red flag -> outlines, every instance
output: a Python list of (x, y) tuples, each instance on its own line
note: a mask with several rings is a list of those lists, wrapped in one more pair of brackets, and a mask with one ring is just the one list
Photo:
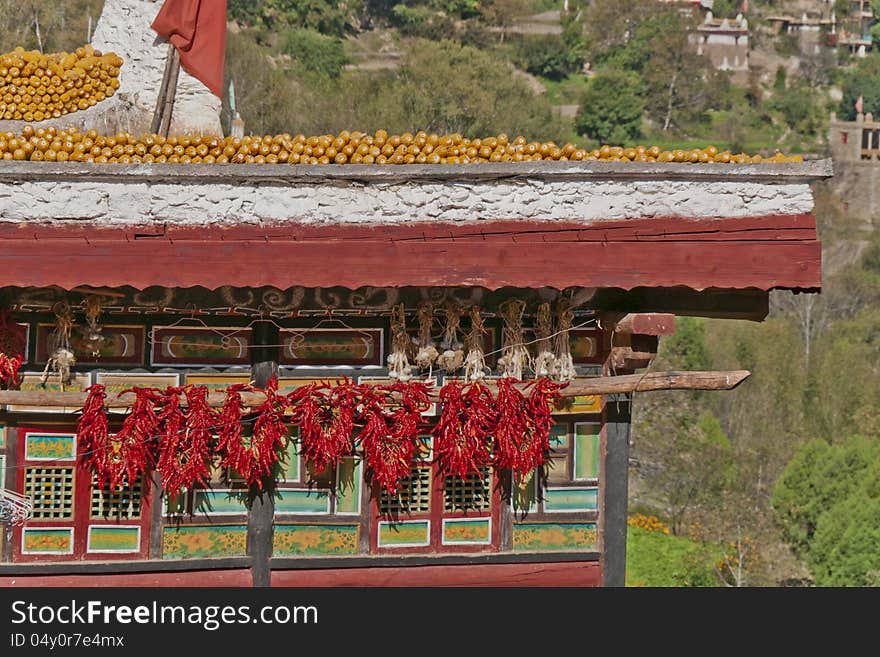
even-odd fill
[(855, 104), (855, 106), (856, 112), (861, 114), (863, 111), (863, 97), (861, 94)]
[(188, 73), (202, 82), (218, 97), (222, 97), (224, 79), (227, 0), (166, 0), (151, 26), (153, 30), (170, 41), (179, 52), (181, 65)]

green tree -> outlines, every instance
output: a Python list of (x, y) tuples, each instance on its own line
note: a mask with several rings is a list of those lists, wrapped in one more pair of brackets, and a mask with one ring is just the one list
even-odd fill
[(844, 120), (854, 120), (856, 115), (855, 103), (859, 97), (863, 97), (863, 111), (872, 113), (876, 116), (880, 116), (880, 54), (873, 53), (868, 56), (859, 60), (855, 67), (847, 71), (843, 78), (842, 87), (842, 95), (837, 114)]
[(245, 25), (276, 32), (291, 28), (302, 28), (313, 29), (327, 35), (340, 36), (357, 31), (364, 8), (363, 0), (228, 0), (228, 12), (229, 16)]
[(579, 133), (601, 143), (622, 144), (632, 143), (640, 137), (643, 106), (642, 85), (637, 75), (617, 69), (607, 69), (596, 74), (591, 80), (582, 98), (575, 121), (575, 126)]
[(285, 33), (282, 50), (287, 54), (291, 55), (303, 71), (329, 78), (338, 78), (344, 66), (351, 61), (345, 51), (344, 44), (339, 38), (326, 36), (316, 31), (308, 29), (292, 29)]
[(880, 550), (876, 549), (880, 541), (880, 497), (873, 497), (860, 490), (829, 509), (820, 516), (808, 556), (808, 562), (816, 584), (822, 586), (880, 586)]

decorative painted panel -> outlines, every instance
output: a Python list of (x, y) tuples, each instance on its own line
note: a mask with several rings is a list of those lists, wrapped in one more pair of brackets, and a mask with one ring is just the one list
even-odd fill
[(24, 458), (29, 461), (72, 461), (76, 459), (76, 434), (69, 433), (27, 432), (25, 436), (25, 451)]
[[(178, 386), (180, 382), (180, 374), (172, 373), (114, 373), (94, 372), (95, 382), (104, 385), (108, 394), (117, 394), (125, 390), (135, 387), (149, 387), (162, 388)], [(128, 414), (128, 409), (122, 408), (110, 409), (113, 414)]]
[[(144, 326), (103, 325), (100, 331), (104, 339), (99, 348), (98, 355), (94, 355), (86, 340), (84, 329), (74, 330), (70, 337), (70, 344), (78, 362), (83, 363), (94, 363), (110, 365), (144, 365), (145, 330)], [(40, 324), (37, 328), (36, 356), (35, 363), (46, 363), (50, 354), (50, 339), (55, 327), (51, 324)]]
[[(38, 373), (23, 373), (20, 390), (28, 392), (83, 392), (89, 387), (91, 378), (88, 373), (74, 374), (71, 383), (62, 387), (59, 382), (57, 375), (50, 375), (44, 386), (42, 382), (42, 375)], [(7, 405), (7, 410), (11, 412), (63, 413), (72, 413), (78, 411), (79, 407), (31, 407), (20, 405)]]
[(246, 497), (246, 491), (240, 491), (225, 489), (219, 490), (198, 490), (194, 492), (194, 513), (209, 515), (228, 515), (232, 514), (243, 515), (247, 513), (245, 501)]
[(568, 512), (593, 511), (598, 508), (598, 488), (545, 488), (543, 501), (544, 511), (549, 513), (556, 512)]
[(599, 475), (600, 424), (576, 423), (574, 431), (574, 479), (578, 480), (591, 479), (597, 479)]
[(491, 544), (491, 518), (476, 518), (474, 519), (443, 519), (443, 536), (442, 540), (443, 544)]
[(427, 546), (430, 542), (430, 520), (415, 520), (413, 521), (389, 522), (379, 522), (378, 533), (378, 547), (410, 547)]
[(318, 490), (301, 490), (281, 489), (277, 491), (275, 502), (275, 514), (330, 514), (330, 496), (326, 491)]
[(569, 468), (571, 455), (570, 448), (570, 438), (568, 433), (569, 425), (566, 423), (552, 425), (549, 440), (551, 451), (550, 457), (546, 467), (548, 481), (556, 483), (568, 481), (570, 477)]
[(554, 412), (557, 414), (576, 414), (601, 413), (602, 407), (602, 397), (599, 395), (581, 395), (573, 397), (565, 397), (555, 408)]
[(280, 470), (278, 478), (280, 482), (296, 482), (300, 481), (300, 461), (297, 448), (298, 430), (297, 426), (291, 429), (291, 436), (286, 448), (279, 463)]
[(93, 553), (135, 553), (140, 551), (140, 534), (141, 528), (137, 526), (90, 526), (88, 532), (87, 551)]
[(513, 489), (513, 507), (514, 511), (524, 513), (529, 511), (536, 506), (537, 501), (536, 496), (536, 481), (535, 470), (523, 475), (517, 476)]
[(53, 555), (68, 555), (73, 553), (73, 528), (31, 528), (27, 527), (22, 530), (22, 554)]
[(247, 384), (251, 381), (251, 377), (249, 373), (243, 374), (224, 374), (202, 373), (188, 373), (186, 376), (186, 384), (192, 384), (206, 387), (211, 391), (224, 391), (229, 387), (236, 384)]
[(353, 458), (348, 457), (342, 459), (338, 466), (336, 504), (336, 514), (359, 514), (361, 510), (361, 500), (362, 462)]
[(354, 554), (358, 552), (359, 525), (315, 525), (293, 524), (276, 524), (274, 529), (273, 546), (273, 556), (321, 555)]
[(6, 455), (0, 455), (0, 489), (5, 488), (5, 479)]
[(595, 523), (525, 523), (513, 525), (513, 551), (557, 551), (580, 550), (595, 550), (597, 546), (597, 527)]
[(604, 356), (602, 346), (603, 332), (597, 329), (575, 329), (570, 332), (570, 347), (573, 360), (575, 364), (602, 364)]
[(195, 558), (206, 557), (239, 556), (244, 555), (246, 551), (247, 526), (243, 525), (218, 525), (210, 526), (182, 525), (175, 527), (165, 527), (163, 534), (163, 558)]
[(6, 442), (7, 426), (0, 424), (0, 449), (4, 449), (6, 446)]
[(279, 364), (289, 366), (350, 365), (354, 366), (379, 365), (383, 364), (383, 329), (297, 329), (281, 330), (280, 335), (281, 349)]
[(194, 365), (232, 366), (239, 365), (245, 366), (250, 364), (249, 348), (252, 343), (252, 331), (246, 328), (226, 327), (185, 328), (173, 327), (154, 327), (152, 331), (152, 348), (151, 361), (153, 365), (181, 366)]

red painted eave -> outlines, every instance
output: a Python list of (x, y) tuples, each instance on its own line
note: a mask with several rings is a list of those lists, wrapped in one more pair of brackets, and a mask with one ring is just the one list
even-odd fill
[(2, 285), (73, 288), (81, 285), (149, 287), (235, 286), (316, 287), (477, 286), (493, 289), (504, 287), (601, 287), (628, 289), (650, 287), (793, 289), (816, 291), (821, 287), (821, 249), (812, 215), (782, 215), (762, 217), (710, 220), (666, 218), (581, 224), (561, 222), (502, 221), (459, 224), (427, 224), (315, 227), (298, 224), (269, 227), (239, 226), (231, 228), (201, 227), (82, 228), (68, 224), (44, 226), (0, 224), (0, 266)]

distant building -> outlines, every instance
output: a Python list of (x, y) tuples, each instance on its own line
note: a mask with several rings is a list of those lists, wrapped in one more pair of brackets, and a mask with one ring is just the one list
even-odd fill
[(828, 140), (832, 156), (835, 174), (830, 183), (840, 199), (845, 213), (876, 224), (880, 223), (880, 121), (876, 121), (871, 113), (858, 114), (855, 121), (846, 121), (838, 120), (836, 114), (832, 112), (829, 124), (829, 136)]
[(691, 40), (696, 44), (698, 54), (706, 54), (715, 69), (737, 72), (746, 72), (749, 68), (749, 28), (747, 20), (741, 13), (734, 18), (715, 18), (710, 10), (691, 36)]
[(789, 15), (777, 15), (769, 16), (765, 19), (771, 26), (772, 33), (776, 36), (786, 34), (793, 35), (797, 37), (800, 52), (804, 54), (818, 54), (823, 46), (834, 46), (837, 41), (837, 18), (827, 3), (825, 9), (821, 11), (803, 12), (800, 17)]
[(876, 21), (870, 6), (870, 0), (850, 0), (850, 13), (845, 17), (841, 17), (837, 45), (846, 46), (855, 56), (864, 57), (872, 48), (872, 40), (871, 29)]

